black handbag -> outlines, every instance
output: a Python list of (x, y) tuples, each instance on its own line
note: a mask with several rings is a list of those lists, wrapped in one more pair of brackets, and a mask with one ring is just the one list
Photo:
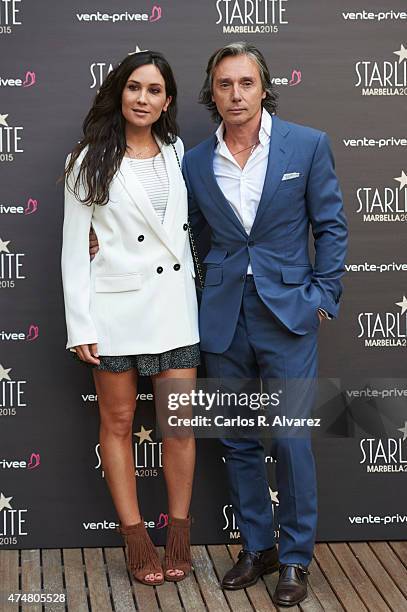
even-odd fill
[[(189, 219), (188, 220), (188, 231), (191, 250), (193, 257), (193, 259), (196, 276), (197, 281), (195, 282), (197, 295), (198, 304), (200, 304), (204, 285), (204, 277), (201, 262), (200, 262), (192, 229)], [(171, 144), (174, 151), (180, 171), (182, 172), (181, 164), (174, 144)]]

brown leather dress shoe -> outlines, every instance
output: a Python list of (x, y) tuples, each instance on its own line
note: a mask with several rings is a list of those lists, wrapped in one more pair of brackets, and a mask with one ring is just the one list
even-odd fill
[(221, 585), (223, 589), (236, 590), (245, 588), (255, 584), (262, 575), (271, 573), (278, 570), (279, 565), (278, 560), (278, 554), (276, 546), (264, 551), (254, 552), (250, 552), (243, 550), (239, 551), (238, 560), (236, 563), (225, 575), (222, 581)]
[(279, 571), (280, 572), (279, 579), (273, 597), (274, 603), (280, 606), (293, 606), (304, 600), (307, 596), (307, 577), (309, 572), (304, 565), (292, 563), (294, 564), (281, 564)]

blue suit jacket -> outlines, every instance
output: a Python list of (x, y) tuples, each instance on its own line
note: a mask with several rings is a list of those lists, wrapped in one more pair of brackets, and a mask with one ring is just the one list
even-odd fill
[[(217, 140), (215, 135), (186, 153), (183, 162), (183, 169), (189, 195), (189, 212), (191, 224), (196, 235), (208, 224), (211, 232), (211, 248), (203, 262), (207, 265), (205, 282), (200, 311), (201, 350), (217, 353), (226, 351), (233, 338), (239, 314), (247, 268), (250, 261), (257, 290), (262, 300), (277, 319), (294, 334), (303, 335), (319, 326), (318, 307), (322, 308), (335, 317), (338, 313), (347, 244), (347, 228), (339, 185), (335, 172), (333, 158), (326, 134), (317, 130), (287, 122), (273, 115), (268, 165), (262, 194), (252, 229), (248, 235), (218, 185), (213, 171), (213, 158)], [(309, 225), (314, 238), (315, 260), (312, 266), (309, 255)], [(299, 173), (298, 178), (282, 180), (284, 173)]]

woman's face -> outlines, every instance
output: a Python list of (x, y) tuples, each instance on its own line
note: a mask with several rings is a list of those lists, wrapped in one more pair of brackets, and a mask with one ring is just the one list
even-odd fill
[(166, 96), (165, 82), (158, 68), (152, 64), (146, 64), (134, 70), (129, 77), (122, 93), (122, 113), (126, 121), (132, 126), (140, 128), (150, 126), (158, 120), (162, 112), (166, 111), (171, 101), (171, 97)]

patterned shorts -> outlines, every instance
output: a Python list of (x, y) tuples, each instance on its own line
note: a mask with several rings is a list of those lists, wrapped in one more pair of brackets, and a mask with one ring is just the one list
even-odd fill
[(76, 353), (72, 353), (75, 359), (86, 365), (98, 370), (119, 373), (124, 372), (132, 368), (136, 368), (140, 376), (152, 376), (169, 369), (180, 369), (197, 367), (200, 363), (200, 356), (199, 343), (193, 345), (177, 348), (158, 354), (146, 354), (126, 356), (100, 356), (100, 365), (93, 365), (80, 360)]

